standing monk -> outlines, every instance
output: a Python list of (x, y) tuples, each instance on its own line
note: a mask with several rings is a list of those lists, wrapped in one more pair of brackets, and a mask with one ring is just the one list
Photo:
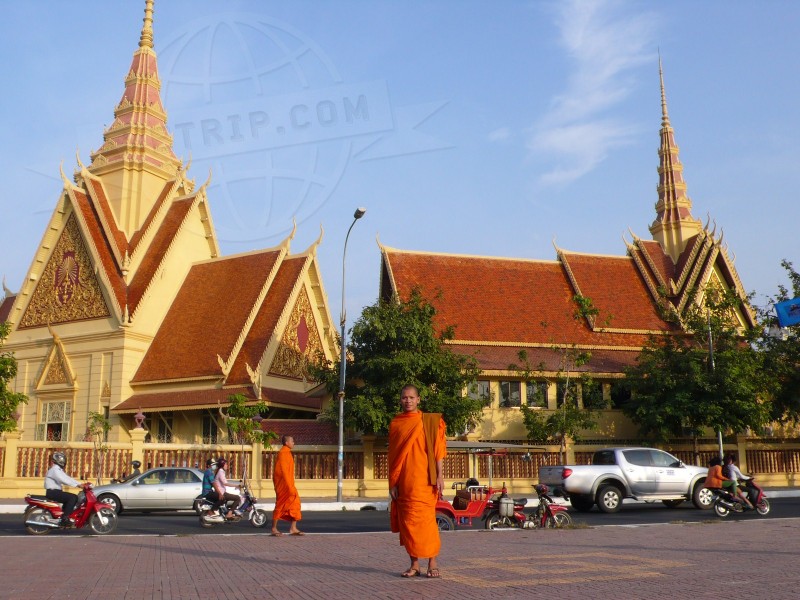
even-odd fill
[(273, 515), (271, 536), (283, 536), (277, 527), (278, 520), (285, 520), (291, 523), (289, 534), (300, 536), (305, 534), (297, 528), (297, 521), (301, 520), (301, 508), (300, 501), (294, 478), (294, 461), (291, 451), (295, 444), (292, 436), (284, 435), (281, 439), (283, 446), (278, 453), (273, 473), (273, 482), (276, 496), (276, 500)]
[(427, 578), (440, 578), (437, 560), (441, 544), (435, 513), (435, 505), (443, 490), (443, 460), (446, 454), (445, 424), (439, 413), (424, 414), (417, 409), (420, 401), (418, 387), (408, 384), (401, 391), (400, 399), (402, 412), (392, 420), (389, 430), (389, 484), (391, 500), (391, 531), (399, 532), (400, 542), (409, 554), (411, 565), (401, 576), (412, 577), (421, 575), (419, 558), (428, 558)]

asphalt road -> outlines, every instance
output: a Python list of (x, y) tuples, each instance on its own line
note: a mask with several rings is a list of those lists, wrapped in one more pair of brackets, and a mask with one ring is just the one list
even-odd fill
[[(130, 535), (137, 536), (170, 535), (268, 534), (270, 525), (262, 529), (254, 528), (245, 520), (235, 524), (222, 524), (210, 529), (200, 527), (197, 516), (190, 512), (178, 513), (135, 513), (127, 511), (120, 515), (117, 529), (112, 535)], [(607, 526), (627, 526), (714, 521), (721, 520), (711, 511), (700, 511), (688, 503), (676, 508), (670, 509), (658, 503), (627, 503), (620, 512), (613, 514), (603, 514), (594, 509), (589, 514), (570, 510), (576, 526), (592, 527)], [(384, 532), (389, 530), (388, 512), (371, 510), (367, 511), (304, 512), (300, 528), (310, 533), (351, 533)], [(771, 512), (764, 518), (753, 512), (731, 515), (724, 521), (744, 521), (800, 517), (800, 498), (780, 498), (771, 500)], [(0, 537), (28, 535), (23, 527), (21, 514), (0, 514)], [(89, 533), (89, 528), (84, 530), (56, 531), (50, 534), (75, 536)], [(483, 529), (483, 522), (475, 520), (471, 528), (467, 525), (459, 525), (459, 529)], [(280, 523), (284, 531), (288, 530), (288, 523)]]

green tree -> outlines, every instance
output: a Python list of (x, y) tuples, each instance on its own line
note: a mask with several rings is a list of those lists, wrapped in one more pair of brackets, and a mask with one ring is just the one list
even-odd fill
[[(0, 433), (7, 431), (12, 431), (17, 427), (16, 416), (17, 407), (21, 404), (27, 403), (27, 396), (21, 393), (16, 393), (11, 390), (9, 386), (11, 380), (15, 378), (17, 373), (17, 363), (13, 353), (7, 352), (0, 352)], [(0, 322), (0, 351), (9, 333), (9, 327), (8, 323)]]
[(760, 333), (760, 328), (749, 329), (740, 325), (736, 318), (737, 311), (747, 310), (737, 294), (709, 287), (705, 291), (702, 305), (691, 299), (689, 306), (680, 319), (673, 313), (664, 312), (665, 318), (677, 324), (676, 331), (651, 336), (639, 356), (636, 365), (626, 369), (626, 384), (631, 391), (631, 399), (622, 409), (640, 428), (642, 434), (653, 436), (659, 441), (690, 435), (694, 440), (697, 453), (697, 440), (705, 428), (723, 432), (738, 432), (762, 426), (769, 418), (769, 405), (760, 400), (764, 387), (764, 378), (761, 372), (761, 357), (753, 345)]
[[(268, 412), (268, 408), (265, 402), (261, 401), (250, 404), (247, 398), (241, 394), (233, 394), (228, 397), (229, 404), (225, 411), (219, 409), (227, 428), (231, 442), (240, 444), (242, 448), (242, 456), (246, 456), (244, 452), (244, 444), (261, 443), (268, 447), (278, 436), (274, 431), (264, 431), (261, 427), (261, 415)], [(241, 478), (245, 478), (247, 471), (246, 461), (242, 466)]]
[(89, 439), (93, 442), (95, 462), (95, 476), (98, 484), (102, 484), (102, 477), (106, 455), (108, 450), (107, 441), (108, 432), (112, 429), (110, 423), (103, 413), (90, 411), (87, 423), (87, 428), (85, 438)]
[[(578, 369), (588, 363), (592, 353), (578, 348), (576, 344), (560, 344), (553, 342), (550, 349), (558, 356), (559, 365), (555, 378), (559, 396), (559, 408), (546, 416), (542, 412), (523, 405), (521, 410), (529, 441), (536, 443), (559, 443), (562, 459), (566, 449), (567, 437), (579, 441), (582, 431), (594, 429), (596, 425), (595, 413), (589, 406), (579, 407), (578, 398), (581, 390), (587, 392), (584, 397), (588, 397), (588, 390), (597, 385), (588, 373), (577, 374)], [(571, 317), (576, 321), (592, 320), (600, 313), (590, 298), (576, 294), (572, 299), (574, 307)], [(519, 372), (526, 381), (542, 376), (547, 367), (543, 364), (534, 367), (530, 364), (526, 350), (521, 350), (518, 355), (520, 365), (509, 365), (509, 369)]]
[[(800, 421), (800, 324), (779, 330), (772, 308), (760, 311), (760, 317), (766, 333), (758, 343), (764, 357), (764, 371), (767, 376), (767, 392), (771, 402), (771, 419), (780, 423)], [(800, 276), (790, 261), (784, 260), (780, 263), (787, 272), (791, 285), (791, 290), (782, 285), (779, 286), (778, 294), (770, 300), (773, 304), (800, 296)]]
[[(427, 412), (442, 412), (449, 435), (458, 435), (479, 423), (483, 408), (481, 399), (465, 397), (464, 392), (475, 381), (479, 371), (474, 358), (453, 353), (445, 343), (454, 337), (453, 327), (445, 326), (437, 336), (435, 308), (423, 298), (419, 290), (414, 290), (407, 301), (380, 301), (366, 308), (353, 326), (347, 354), (348, 361), (344, 419), (346, 426), (367, 433), (386, 434), (391, 420), (398, 412), (400, 390), (406, 383), (419, 387), (422, 400), (421, 409)], [(326, 361), (313, 368), (313, 378), (325, 382), (328, 389), (334, 394), (338, 391), (339, 363)], [(335, 401), (324, 415), (327, 420), (338, 422), (338, 406)]]

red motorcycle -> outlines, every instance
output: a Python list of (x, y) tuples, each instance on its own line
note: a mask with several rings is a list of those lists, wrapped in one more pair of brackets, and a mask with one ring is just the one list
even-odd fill
[(573, 524), (572, 518), (565, 506), (556, 504), (550, 495), (548, 487), (544, 484), (533, 485), (538, 497), (538, 507), (531, 513), (527, 515), (522, 511), (526, 503), (526, 499), (513, 499), (509, 497), (504, 483), (501, 495), (496, 501), (492, 501), (491, 511), (486, 515), (486, 529), (512, 528), (517, 527), (525, 529), (542, 528), (563, 528)]
[[(78, 495), (78, 504), (69, 517), (74, 527), (78, 529), (88, 525), (95, 534), (104, 535), (113, 532), (116, 528), (118, 520), (116, 512), (106, 504), (98, 503), (89, 483), (82, 485), (83, 490)], [(27, 532), (34, 535), (45, 535), (54, 529), (64, 528), (60, 525), (63, 510), (61, 503), (49, 499), (43, 495), (35, 495), (29, 494), (24, 498), (28, 505), (24, 513), (24, 522)]]

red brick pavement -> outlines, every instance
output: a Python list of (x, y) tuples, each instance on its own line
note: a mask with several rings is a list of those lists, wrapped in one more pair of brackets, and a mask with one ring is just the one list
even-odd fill
[(768, 519), (568, 530), (461, 531), (443, 534), (442, 580), (402, 579), (398, 574), (407, 567), (407, 558), (393, 533), (313, 535), (275, 538), (259, 532), (252, 535), (133, 537), (124, 536), (88, 537), (73, 531), (40, 537), (0, 537), (0, 599), (194, 600), (267, 599), (407, 599), (426, 598), (469, 600), (532, 598), (586, 599), (687, 599), (749, 597), (776, 599), (800, 598), (800, 519)]

